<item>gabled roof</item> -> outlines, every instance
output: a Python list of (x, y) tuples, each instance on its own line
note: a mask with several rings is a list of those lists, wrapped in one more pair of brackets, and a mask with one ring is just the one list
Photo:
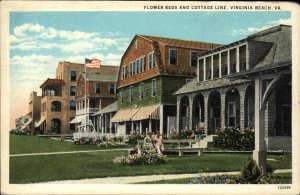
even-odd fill
[(138, 36), (153, 42), (154, 41), (167, 45), (174, 46), (189, 48), (202, 49), (206, 50), (210, 50), (215, 48), (221, 46), (221, 44), (216, 44), (203, 42), (188, 40), (177, 39), (171, 38), (160, 37), (145, 35), (136, 35)]
[(183, 86), (177, 91), (173, 94), (176, 95), (198, 91), (215, 88), (227, 86), (244, 83), (249, 82), (249, 80), (241, 79), (236, 80), (232, 81), (226, 78), (219, 78), (221, 79), (210, 80), (202, 82), (197, 82), (196, 78), (192, 80)]
[(63, 85), (64, 83), (65, 82), (61, 79), (53, 79), (49, 78), (39, 87), (42, 88), (49, 85)]
[(118, 109), (117, 105), (117, 101), (115, 101), (115, 102), (107, 106), (98, 112), (93, 115), (94, 116), (106, 113), (115, 112), (117, 112), (117, 107)]
[(117, 80), (119, 67), (115, 66), (106, 65), (102, 65), (101, 64), (100, 69), (93, 69), (93, 72), (89, 72), (92, 70), (88, 69), (86, 75), (84, 72), (80, 74), (85, 79), (87, 78), (88, 81), (94, 81), (111, 82), (116, 82)]

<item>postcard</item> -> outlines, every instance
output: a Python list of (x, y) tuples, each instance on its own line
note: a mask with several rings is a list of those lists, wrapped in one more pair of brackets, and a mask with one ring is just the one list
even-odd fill
[(258, 2), (130, 1), (1, 1), (1, 193), (8, 194), (299, 194), (299, 114), (300, 109), (299, 34), (300, 8), (298, 4), (287, 2)]

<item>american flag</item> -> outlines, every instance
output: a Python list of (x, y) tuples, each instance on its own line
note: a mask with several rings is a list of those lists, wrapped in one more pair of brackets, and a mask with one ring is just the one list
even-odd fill
[(86, 67), (93, 68), (100, 68), (101, 61), (97, 59), (89, 59), (85, 58), (85, 63)]

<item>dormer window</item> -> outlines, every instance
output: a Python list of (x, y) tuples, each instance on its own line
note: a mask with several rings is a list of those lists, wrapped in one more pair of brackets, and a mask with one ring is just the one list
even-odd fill
[(155, 66), (154, 53), (153, 52), (149, 54), (148, 57), (148, 65), (149, 69), (152, 68), (156, 67)]
[(242, 45), (244, 46), (239, 47), (239, 67), (240, 71), (246, 70), (246, 45)]
[(169, 65), (177, 65), (177, 50), (173, 49), (169, 49)]
[(123, 65), (122, 68), (122, 79), (125, 79), (126, 77), (126, 65)]
[(237, 56), (236, 55), (237, 51), (236, 53), (236, 47), (235, 49), (231, 49), (230, 52), (230, 73), (235, 73), (237, 72), (236, 67), (237, 60), (236, 59)]
[(190, 52), (190, 66), (195, 67), (197, 67), (197, 58), (198, 52)]

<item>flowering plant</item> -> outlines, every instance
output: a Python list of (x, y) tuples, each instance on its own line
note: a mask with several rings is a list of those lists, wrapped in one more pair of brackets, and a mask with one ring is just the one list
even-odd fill
[(113, 161), (114, 163), (118, 164), (137, 165), (156, 164), (160, 164), (165, 163), (167, 162), (166, 157), (166, 155), (162, 155), (157, 153), (155, 150), (156, 149), (150, 149), (146, 152), (142, 152), (141, 154), (132, 154), (132, 155), (116, 157)]

